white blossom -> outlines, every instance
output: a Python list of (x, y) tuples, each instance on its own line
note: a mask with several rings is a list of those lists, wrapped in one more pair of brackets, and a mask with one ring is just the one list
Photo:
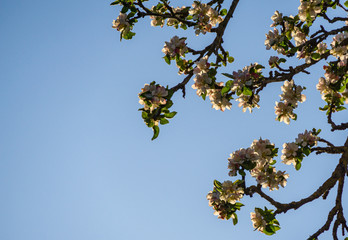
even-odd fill
[(244, 112), (248, 109), (251, 114), (253, 108), (257, 107), (257, 108), (261, 107), (258, 105), (259, 99), (259, 95), (248, 96), (248, 95), (241, 94), (236, 100), (236, 101), (240, 101), (239, 102), (238, 106), (243, 108), (242, 112), (243, 111)]
[(283, 146), (282, 154), (284, 154), (281, 157), (283, 163), (288, 165), (293, 164), (295, 167), (296, 163), (296, 158), (298, 149), (298, 145), (297, 144), (292, 142), (293, 143), (284, 143)]
[(277, 48), (272, 46), (276, 45), (274, 44), (276, 44), (280, 41), (280, 37), (278, 29), (274, 28), (273, 32), (272, 30), (270, 30), (267, 35), (266, 33), (266, 38), (265, 43), (267, 51), (268, 50), (272, 47), (273, 47), (275, 49)]
[(308, 14), (312, 21), (313, 20), (317, 17), (316, 16), (321, 12), (321, 4), (322, 0), (308, 0), (310, 1), (301, 0), (301, 4), (298, 8), (299, 12), (299, 14), (298, 14), (301, 21), (304, 22), (307, 20), (307, 16)]
[(326, 52), (327, 48), (327, 44), (323, 42), (320, 42), (319, 44), (318, 42), (317, 49), (318, 47), (317, 52), (320, 54), (324, 54)]
[(206, 73), (208, 72), (210, 65), (208, 62), (208, 57), (207, 55), (205, 56), (199, 60), (200, 61), (195, 62), (196, 66), (196, 69), (195, 67), (193, 73), (196, 74), (203, 72)]
[(304, 130), (306, 131), (302, 134), (298, 134), (298, 137), (296, 139), (296, 143), (299, 145), (304, 146), (302, 147), (308, 146), (312, 146), (317, 145), (317, 136), (313, 135), (311, 131)]
[(284, 122), (284, 123), (288, 124), (290, 123), (290, 119), (294, 119), (296, 118), (294, 113), (293, 112), (293, 107), (288, 103), (280, 102), (276, 102), (275, 111), (276, 116), (277, 114), (276, 120), (279, 120), (280, 122)]
[(236, 176), (237, 172), (237, 171), (242, 164), (246, 161), (248, 161), (255, 162), (258, 158), (258, 156), (254, 150), (250, 148), (245, 149), (243, 148), (240, 149), (230, 154), (230, 158), (228, 158), (228, 169), (232, 170), (229, 173), (230, 176)]
[(286, 103), (290, 104), (295, 107), (298, 105), (297, 102), (303, 102), (306, 100), (306, 96), (304, 94), (300, 94), (302, 93), (303, 89), (301, 86), (297, 86), (295, 85), (293, 80), (290, 81), (286, 80), (281, 88), (281, 89), (283, 93), (279, 96), (281, 97), (281, 101), (283, 101)]
[(265, 228), (267, 223), (263, 218), (259, 211), (256, 209), (255, 208), (255, 212), (251, 212), (250, 214), (251, 220), (253, 224), (253, 227), (258, 230), (258, 231), (263, 232)]
[(195, 82), (192, 86), (192, 88), (197, 90), (196, 92), (198, 96), (201, 96), (202, 94), (206, 94), (208, 89), (210, 89), (210, 84), (212, 83), (212, 79), (209, 77), (207, 73), (203, 72), (201, 73), (199, 73), (195, 76), (194, 81)]
[(222, 183), (222, 191), (220, 197), (220, 199), (224, 201), (229, 203), (234, 204), (242, 198), (244, 194), (244, 192), (243, 188), (239, 187), (231, 181), (227, 180)]
[(272, 56), (270, 57), (268, 62), (271, 67), (276, 63), (277, 63), (279, 59), (280, 58), (276, 56)]
[[(208, 91), (207, 89), (207, 94), (208, 94), (212, 104), (212, 108), (215, 108), (213, 109), (224, 111), (226, 108), (230, 110), (232, 105), (229, 100), (225, 96), (221, 96), (221, 90), (219, 89), (209, 89)], [(221, 83), (220, 85), (222, 85)]]
[(186, 44), (185, 42), (186, 38), (179, 38), (178, 36), (174, 36), (169, 42), (165, 42), (164, 48), (162, 50), (163, 53), (170, 56), (172, 58), (176, 56), (177, 55), (183, 56), (188, 49), (187, 50)]
[(120, 13), (120, 14), (115, 21), (114, 19), (113, 21), (113, 25), (112, 27), (116, 29), (118, 30), (116, 31), (124, 31), (128, 32), (130, 30), (129, 28), (130, 24), (127, 21), (127, 15), (123, 13)]
[(340, 33), (333, 37), (333, 40), (331, 44), (332, 49), (330, 50), (330, 54), (336, 57), (337, 58), (344, 58), (344, 57), (347, 53), (348, 52), (348, 48), (347, 44), (340, 46), (341, 42), (348, 38), (348, 32), (343, 32), (345, 33)]
[(307, 41), (306, 38), (306, 34), (301, 31), (300, 28), (296, 27), (295, 27), (293, 31), (292, 30), (291, 34), (294, 39), (296, 47), (297, 46), (298, 46), (306, 42)]
[[(162, 86), (158, 85), (153, 85), (145, 84), (144, 88), (140, 89), (142, 90), (139, 94), (139, 103), (143, 105), (145, 110), (150, 110), (150, 112), (151, 112), (158, 107), (165, 104), (167, 100), (164, 98), (168, 95), (168, 91)], [(150, 105), (146, 103), (150, 101)]]
[(261, 137), (259, 140), (254, 140), (252, 144), (251, 145), (251, 149), (252, 149), (257, 153), (259, 160), (257, 161), (260, 161), (260, 159), (264, 159), (267, 161), (262, 164), (269, 163), (272, 157), (271, 154), (272, 154), (272, 150), (270, 149), (274, 148), (274, 144), (269, 141), (268, 139), (264, 139), (264, 141)]
[(282, 13), (280, 13), (277, 11), (276, 10), (274, 14), (271, 18), (273, 22), (271, 26), (270, 24), (270, 27), (274, 27), (281, 24), (283, 20), (282, 17)]
[(286, 179), (290, 176), (284, 172), (280, 171), (277, 172), (275, 168), (274, 167), (270, 167), (268, 164), (264, 165), (260, 163), (258, 163), (256, 167), (250, 171), (251, 176), (255, 178), (258, 183), (259, 184), (264, 188), (268, 187), (270, 191), (277, 190), (279, 189), (279, 185), (285, 188), (287, 180)]
[(212, 27), (219, 23), (223, 21), (223, 18), (219, 15), (217, 11), (213, 9), (208, 5), (203, 3), (197, 2), (192, 3), (192, 7), (189, 12), (192, 16), (194, 21), (197, 21), (197, 23), (194, 27), (196, 36), (197, 35), (201, 34), (199, 33), (205, 34), (206, 32), (210, 32)]

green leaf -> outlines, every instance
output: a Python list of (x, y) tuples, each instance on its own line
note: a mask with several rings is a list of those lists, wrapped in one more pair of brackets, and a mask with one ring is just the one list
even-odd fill
[(346, 109), (346, 107), (340, 106), (336, 108), (336, 111), (341, 111)]
[(167, 113), (164, 114), (165, 117), (170, 119), (171, 118), (172, 118), (178, 113), (174, 111), (173, 112)]
[(298, 170), (301, 168), (301, 162), (296, 162), (295, 169)]
[(167, 55), (164, 57), (163, 58), (168, 65), (172, 64), (171, 63), (169, 55)]
[(254, 168), (256, 165), (256, 163), (254, 162), (248, 161), (244, 161), (246, 162), (242, 163), (242, 165), (246, 170), (250, 170)]
[(294, 48), (290, 49), (290, 53), (295, 54), (297, 52), (298, 48), (296, 47), (292, 47)]
[(231, 214), (233, 215), (233, 223), (235, 226), (238, 222), (238, 218), (236, 213)]
[(284, 58), (280, 58), (278, 61), (278, 63), (285, 63), (286, 61), (286, 59)]
[(239, 202), (237, 202), (233, 205), (236, 205), (234, 206), (239, 208), (245, 205)]
[(136, 33), (130, 32), (128, 32), (125, 34), (124, 35), (122, 31), (122, 37), (127, 40), (133, 39), (131, 38), (136, 35), (134, 34)]
[(308, 148), (304, 148), (303, 151), (303, 153), (307, 156), (309, 156), (311, 152), (312, 151)]
[[(348, 7), (348, 1), (345, 1), (344, 5), (347, 7)], [(348, 236), (347, 238), (344, 239), (347, 240), (348, 240)]]
[(243, 88), (243, 94), (249, 96), (253, 95), (252, 94), (252, 90), (249, 88), (245, 86)]
[(265, 67), (259, 64), (257, 65), (256, 65), (255, 69), (264, 69)]
[(170, 100), (168, 100), (165, 106), (168, 110), (173, 104), (174, 103)]
[(144, 111), (142, 113), (142, 118), (145, 119), (148, 117), (148, 113)]
[(222, 185), (221, 182), (217, 181), (219, 180), (214, 180), (214, 186), (218, 189), (222, 189)]
[(153, 125), (153, 130), (154, 134), (151, 140), (153, 140), (157, 138), (159, 134), (160, 130), (158, 126), (156, 124), (154, 127)]
[(160, 124), (163, 125), (170, 123), (169, 122), (167, 119), (163, 118), (160, 119)]
[(234, 79), (233, 75), (227, 73), (223, 73), (221, 74), (229, 78)]
[(322, 109), (322, 107), (319, 107), (319, 110), (324, 111), (328, 110), (329, 109), (329, 105), (325, 105)]
[(247, 174), (243, 171), (245, 170), (240, 169), (239, 171), (238, 169), (238, 173), (242, 176), (245, 176)]
[(222, 9), (220, 12), (220, 14), (221, 16), (225, 16), (227, 13), (227, 9)]
[(273, 225), (274, 229), (275, 232), (281, 229), (280, 228), (280, 227), (275, 225)]
[(234, 62), (234, 58), (230, 56), (228, 58), (228, 62), (230, 63)]
[(311, 53), (311, 58), (315, 60), (319, 60), (321, 56), (319, 53), (313, 53), (312, 55)]
[(201, 93), (201, 97), (204, 99), (202, 100), (206, 100), (206, 97), (207, 93), (203, 93), (202, 95)]
[(124, 6), (121, 11), (121, 13), (125, 13), (130, 9), (128, 7)]
[(214, 77), (217, 73), (216, 69), (212, 68), (210, 68), (208, 72), (208, 76), (210, 77)]
[(264, 233), (267, 235), (273, 235), (275, 233), (271, 226), (273, 225), (266, 225), (266, 226), (263, 232)]
[(222, 88), (221, 92), (221, 96), (222, 96), (226, 93), (230, 91), (230, 87), (226, 86)]
[(120, 3), (120, 0), (117, 0), (113, 2), (109, 5), (116, 5)]

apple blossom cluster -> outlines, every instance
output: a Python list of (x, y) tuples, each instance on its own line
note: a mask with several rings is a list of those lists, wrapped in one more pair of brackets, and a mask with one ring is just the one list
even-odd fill
[(312, 131), (307, 131), (306, 129), (304, 133), (299, 134), (295, 141), (296, 142), (284, 143), (283, 146), (282, 154), (281, 158), (283, 163), (289, 165), (293, 164), (296, 170), (298, 170), (301, 168), (301, 164), (304, 157), (309, 155), (311, 152), (311, 148), (317, 144), (318, 139), (317, 135), (318, 135), (320, 131), (316, 131), (314, 128)]
[(114, 28), (118, 31), (121, 32), (121, 36), (124, 37), (130, 32), (131, 28), (129, 22), (127, 20), (127, 14), (121, 13), (120, 14), (115, 21), (114, 19), (113, 22), (112, 28)]
[(195, 62), (196, 66), (193, 70), (194, 75), (195, 73), (194, 82), (195, 82), (191, 87), (196, 90), (197, 95), (205, 98), (206, 95), (208, 95), (214, 109), (224, 111), (227, 107), (227, 109), (231, 109), (232, 104), (229, 102), (230, 98), (220, 90), (223, 88), (223, 82), (215, 83), (215, 76), (216, 72), (214, 69), (210, 69), (210, 64), (208, 61), (208, 57), (207, 55), (202, 58), (199, 61)]
[(261, 232), (263, 232), (265, 228), (267, 223), (266, 222), (261, 214), (259, 210), (255, 209), (255, 212), (251, 212), (250, 215), (251, 220), (254, 228)]
[(272, 210), (270, 210), (265, 207), (265, 211), (259, 208), (255, 208), (255, 212), (251, 212), (250, 215), (253, 226), (255, 229), (267, 235), (272, 235), (276, 233), (280, 228), (279, 226), (279, 222), (275, 219), (275, 215)]
[(144, 105), (144, 109), (150, 111), (150, 113), (161, 105), (165, 105), (167, 101), (165, 97), (167, 97), (168, 93), (167, 89), (162, 86), (161, 86), (157, 84), (156, 86), (153, 82), (153, 84), (145, 84), (144, 88), (142, 88), (140, 93), (139, 94), (139, 104)]
[(185, 40), (188, 38), (180, 38), (177, 36), (172, 37), (169, 42), (165, 42), (164, 48), (162, 50), (163, 53), (171, 59), (176, 57), (177, 56), (184, 56), (188, 49), (186, 45)]
[(348, 49), (348, 45), (341, 45), (341, 44), (344, 40), (348, 39), (348, 32), (338, 33), (334, 38), (333, 36), (333, 40), (331, 44), (332, 49), (330, 50), (330, 54), (340, 60), (339, 65), (341, 67), (343, 67), (347, 65), (347, 61), (348, 55), (347, 56)]
[(222, 95), (227, 93), (231, 95), (235, 94), (239, 97), (235, 100), (239, 102), (238, 106), (242, 108), (244, 113), (247, 109), (251, 113), (253, 108), (259, 108), (258, 103), (260, 99), (258, 95), (253, 91), (254, 87), (258, 84), (255, 84), (263, 77), (260, 69), (265, 68), (257, 63), (256, 63), (246, 66), (241, 70), (235, 71), (231, 74), (223, 74), (223, 75), (232, 79), (226, 82), (225, 86), (221, 89)]
[(173, 118), (176, 114), (176, 111), (170, 112), (169, 109), (173, 104), (171, 97), (173, 93), (171, 90), (153, 82), (149, 84), (145, 84), (144, 88), (142, 88), (139, 94), (139, 103), (145, 107), (138, 109), (142, 111), (142, 117), (147, 126), (153, 129), (154, 133), (152, 140), (158, 137), (159, 133), (159, 124), (163, 125), (169, 123), (169, 119)]
[(251, 176), (255, 178), (258, 184), (260, 184), (264, 188), (268, 187), (270, 191), (277, 190), (279, 189), (279, 185), (285, 187), (289, 175), (284, 172), (276, 170), (273, 166), (276, 162), (272, 157), (277, 156), (278, 148), (275, 148), (273, 144), (267, 139), (263, 140), (261, 137), (259, 140), (254, 140), (250, 147), (246, 149), (242, 148), (232, 153), (228, 159), (228, 168), (230, 169), (229, 176), (236, 176), (238, 172), (241, 176), (245, 176), (245, 170), (250, 171)]
[(299, 7), (298, 8), (299, 12), (298, 15), (301, 21), (303, 22), (307, 21), (312, 22), (321, 11), (322, 9), (322, 0), (301, 0), (301, 3)]
[(218, 216), (219, 219), (224, 219), (228, 220), (232, 217), (234, 224), (238, 223), (237, 222), (237, 216), (235, 212), (241, 208), (244, 205), (238, 202), (242, 198), (244, 194), (244, 190), (240, 185), (241, 182), (238, 180), (234, 182), (228, 180), (221, 183), (215, 179), (214, 184), (214, 190), (209, 192), (207, 195), (207, 200), (209, 201), (209, 205), (215, 210), (214, 215)]
[(306, 99), (305, 95), (301, 93), (304, 89), (303, 87), (295, 85), (293, 80), (289, 81), (285, 81), (283, 86), (281, 87), (282, 93), (280, 96), (281, 98), (281, 102), (276, 102), (275, 111), (276, 116), (277, 114), (276, 120), (288, 124), (290, 123), (290, 119), (292, 119), (296, 120), (297, 116), (293, 111), (298, 105), (298, 102), (304, 102)]
[(347, 76), (348, 72), (347, 68), (346, 61), (339, 60), (337, 61), (331, 62), (323, 67), (325, 71), (324, 77), (319, 78), (319, 83), (315, 86), (322, 96), (322, 99), (326, 101), (328, 104), (319, 110), (326, 111), (324, 110), (331, 111), (340, 111), (346, 109), (341, 105), (348, 104), (348, 78)]
[(192, 19), (198, 23), (194, 26), (196, 36), (197, 35), (201, 34), (206, 34), (206, 32), (210, 32), (212, 28), (213, 27), (222, 22), (223, 20), (222, 16), (220, 16), (218, 12), (209, 5), (202, 3), (198, 1), (196, 1), (192, 4), (192, 8), (189, 10), (189, 14), (192, 15)]
[(284, 54), (285, 52), (283, 48), (278, 45), (278, 43), (283, 41), (284, 39), (284, 37), (280, 35), (279, 36), (279, 32), (277, 28), (274, 28), (273, 31), (271, 29), (266, 36), (265, 45), (267, 50), (271, 49), (272, 48), (278, 52), (280, 54)]
[[(189, 7), (182, 6), (182, 7), (171, 8), (171, 11), (168, 11), (168, 9), (163, 3), (159, 3), (155, 6), (152, 6), (151, 10), (150, 11), (158, 15), (152, 15), (150, 16), (151, 22), (151, 26), (155, 26), (154, 27), (158, 26), (163, 27), (165, 23), (166, 18), (160, 15), (168, 14), (171, 12), (177, 17), (183, 19), (187, 18)], [(167, 26), (172, 26), (176, 28), (176, 30), (179, 26), (182, 28), (186, 30), (187, 28), (186, 24), (178, 20), (177, 18), (170, 17), (168, 18), (167, 19)]]
[[(230, 110), (232, 105), (226, 95), (221, 93), (221, 89), (208, 89), (207, 93), (212, 104), (212, 108), (216, 109), (214, 110), (218, 110), (225, 111), (223, 110), (228, 109)], [(218, 87), (219, 86), (223, 86), (223, 84), (221, 81), (220, 83), (216, 83)]]
[[(178, 19), (173, 18), (169, 18), (167, 21), (167, 26), (173, 26), (178, 29), (179, 25), (183, 28), (185, 29), (185, 25), (177, 20)], [(186, 12), (189, 8), (184, 6), (183, 7), (179, 7), (175, 8), (172, 9), (174, 13), (175, 14), (180, 16), (181, 13), (185, 14)]]
[(163, 47), (162, 52), (166, 55), (163, 57), (167, 64), (171, 64), (171, 60), (175, 60), (177, 66), (179, 70), (178, 74), (188, 74), (189, 70), (191, 70), (192, 60), (187, 60), (183, 58), (188, 51), (187, 45), (185, 42), (187, 38), (180, 38), (177, 36), (175, 36), (171, 38), (169, 42), (165, 42), (164, 49)]
[[(290, 56), (297, 52), (297, 58), (301, 59), (305, 59), (305, 63), (310, 63), (314, 57), (310, 53), (309, 49), (305, 47), (299, 47), (307, 42), (307, 38), (309, 29), (307, 25), (304, 25), (299, 16), (303, 13), (310, 11), (312, 5), (311, 0), (307, 1), (303, 0), (301, 3), (300, 9), (301, 14), (295, 16), (284, 16), (277, 11), (274, 14), (271, 18), (273, 22), (271, 25), (271, 27), (281, 26), (281, 32), (276, 28), (270, 31), (266, 35), (265, 46), (268, 51), (271, 47), (275, 50), (280, 54)], [(289, 40), (294, 40), (294, 46)]]

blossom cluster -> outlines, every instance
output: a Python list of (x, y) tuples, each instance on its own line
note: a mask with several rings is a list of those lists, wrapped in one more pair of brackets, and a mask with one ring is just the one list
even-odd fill
[(164, 49), (163, 47), (162, 52), (171, 58), (173, 58), (176, 56), (184, 56), (184, 55), (188, 50), (188, 49), (185, 42), (186, 38), (180, 38), (177, 36), (175, 36), (171, 38), (169, 42), (165, 42)]
[(305, 130), (305, 132), (300, 134), (298, 134), (298, 136), (295, 140), (295, 142), (285, 143), (283, 145), (282, 155), (281, 158), (283, 163), (289, 165), (293, 164), (296, 169), (298, 170), (300, 169), (302, 160), (305, 155), (309, 155), (313, 146), (317, 145), (318, 137), (316, 136), (320, 133), (314, 129), (313, 131), (309, 131)]
[(139, 103), (143, 105), (144, 105), (144, 110), (148, 110), (151, 112), (150, 113), (161, 105), (165, 105), (167, 101), (166, 98), (168, 96), (168, 92), (166, 88), (157, 84), (155, 86), (154, 82), (149, 85), (150, 84), (145, 84), (144, 88), (142, 88), (140, 93), (139, 94)]
[(226, 94), (222, 94), (221, 90), (223, 85), (223, 82), (216, 83), (214, 80), (215, 79), (214, 75), (210, 69), (210, 64), (208, 61), (208, 57), (207, 55), (202, 58), (199, 61), (195, 62), (196, 66), (193, 70), (194, 75), (195, 73), (194, 82), (195, 82), (192, 86), (193, 89), (196, 89), (197, 96), (204, 96), (208, 95), (214, 109), (224, 111), (227, 107), (227, 109), (231, 109), (232, 104), (230, 103), (229, 99)]
[[(270, 31), (266, 36), (265, 45), (267, 50), (271, 48), (275, 50), (280, 54), (286, 55), (291, 54), (292, 47), (294, 47), (290, 42), (292, 38), (294, 41), (294, 45), (297, 47), (301, 46), (303, 47), (299, 48), (294, 48), (295, 51), (297, 51), (297, 58), (301, 59), (305, 59), (306, 63), (311, 63), (312, 57), (309, 53), (308, 49), (302, 46), (307, 42), (308, 28), (304, 27), (300, 20), (299, 16), (295, 16), (283, 17), (282, 12), (281, 14), (277, 10), (271, 18), (273, 22), (271, 25), (271, 27), (281, 26), (281, 32), (276, 28)], [(304, 12), (308, 2), (302, 1), (300, 7)]]
[(308, 21), (312, 22), (321, 11), (322, 9), (322, 0), (301, 0), (301, 3), (299, 7), (298, 8), (299, 12), (298, 15), (301, 21), (303, 22)]
[[(151, 22), (151, 26), (158, 26), (163, 27), (165, 23), (165, 19), (161, 16), (157, 16), (154, 15), (150, 16)], [(167, 10), (167, 8), (162, 4), (157, 6), (152, 6), (151, 11), (158, 14), (164, 14)]]
[[(347, 75), (348, 71), (346, 69), (346, 65), (342, 66), (342, 61), (338, 63), (333, 63), (323, 67), (325, 71), (324, 77), (320, 77), (317, 86), (316, 84), (317, 91), (318, 89), (323, 99), (329, 104), (320, 110), (327, 110), (330, 108), (329, 105), (332, 105), (332, 111), (339, 111), (345, 109), (340, 105), (348, 104), (348, 80)], [(345, 61), (344, 59), (344, 64), (346, 64)]]
[(341, 44), (344, 40), (348, 39), (348, 32), (338, 33), (334, 38), (333, 36), (333, 40), (331, 44), (332, 49), (330, 50), (330, 54), (340, 60), (339, 67), (343, 67), (347, 65), (347, 61), (348, 55), (347, 56), (348, 49), (348, 45), (346, 44)]
[(215, 180), (214, 183), (214, 190), (209, 192), (207, 195), (207, 199), (211, 207), (215, 210), (214, 215), (218, 216), (218, 218), (223, 219), (228, 219), (232, 217), (236, 222), (236, 218), (235, 211), (240, 209), (240, 207), (244, 205), (238, 202), (244, 195), (244, 190), (240, 185), (240, 181), (233, 182), (228, 180), (221, 183)]
[(197, 23), (194, 27), (196, 36), (197, 35), (201, 34), (199, 33), (205, 34), (206, 32), (210, 32), (212, 28), (213, 27), (222, 22), (223, 20), (222, 16), (220, 16), (218, 12), (209, 5), (196, 1), (192, 4), (192, 9), (190, 9), (189, 14), (191, 14), (193, 18), (193, 20), (197, 22)]
[(272, 210), (270, 210), (265, 207), (265, 209), (255, 208), (255, 212), (251, 212), (250, 215), (252, 223), (254, 228), (259, 231), (268, 235), (274, 235), (276, 231), (280, 229), (279, 224), (279, 222), (275, 219), (275, 215)]
[(232, 153), (228, 159), (229, 162), (228, 167), (230, 169), (229, 176), (236, 176), (238, 172), (241, 176), (245, 175), (245, 170), (250, 171), (251, 176), (255, 178), (258, 184), (259, 184), (264, 188), (268, 187), (270, 191), (279, 189), (279, 186), (285, 187), (289, 175), (282, 171), (277, 171), (273, 165), (277, 162), (272, 158), (277, 155), (278, 149), (267, 139), (264, 140), (260, 138), (259, 140), (254, 140), (250, 147), (246, 149), (242, 148)]
[(265, 45), (267, 50), (271, 49), (272, 48), (278, 52), (278, 53), (283, 54), (285, 53), (284, 49), (278, 45), (278, 43), (283, 41), (284, 39), (284, 37), (279, 34), (279, 30), (276, 28), (274, 28), (273, 31), (271, 29), (266, 36)]
[(251, 212), (250, 215), (251, 220), (254, 228), (261, 232), (263, 232), (267, 224), (267, 223), (263, 218), (259, 210), (255, 209), (255, 212)]
[(237, 101), (239, 102), (238, 106), (242, 108), (244, 113), (248, 109), (250, 113), (254, 107), (259, 108), (258, 101), (259, 103), (259, 95), (252, 92), (255, 83), (262, 77), (261, 70), (264, 67), (256, 63), (244, 67), (242, 70), (234, 71), (232, 75), (234, 80), (231, 89), (233, 91), (238, 95)]
[(129, 22), (127, 20), (127, 14), (121, 13), (120, 14), (115, 21), (114, 19), (113, 22), (112, 28), (114, 28), (122, 33), (122, 36), (124, 36), (128, 33), (129, 33), (131, 28)]
[(283, 93), (279, 96), (281, 97), (281, 102), (276, 102), (275, 111), (276, 117), (277, 115), (276, 120), (288, 124), (290, 123), (290, 119), (292, 119), (296, 120), (296, 114), (292, 111), (298, 106), (298, 102), (304, 102), (306, 99), (305, 95), (301, 93), (304, 89), (303, 87), (295, 85), (293, 80), (289, 81), (287, 80), (281, 88), (282, 92)]

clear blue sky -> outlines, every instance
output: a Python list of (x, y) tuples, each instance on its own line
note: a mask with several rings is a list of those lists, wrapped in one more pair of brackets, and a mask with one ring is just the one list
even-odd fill
[[(261, 107), (252, 114), (242, 112), (235, 101), (231, 111), (219, 112), (211, 108), (210, 103), (197, 97), (193, 89), (188, 88), (186, 100), (179, 93), (174, 98), (173, 110), (179, 112), (169, 125), (163, 126), (158, 140), (150, 141), (153, 132), (146, 127), (140, 116), (137, 94), (144, 85), (152, 81), (171, 86), (182, 80), (174, 66), (168, 66), (163, 60), (162, 45), (173, 36), (188, 34), (188, 46), (199, 49), (212, 40), (210, 35), (197, 37), (182, 31), (175, 32), (173, 28), (153, 28), (147, 18), (134, 28), (137, 34), (133, 40), (120, 42), (118, 32), (111, 28), (112, 22), (118, 15), (116, 8), (109, 6), (110, 1), (80, 1), (0, 0), (0, 239), (5, 240), (105, 240), (272, 239), (304, 239), (321, 227), (333, 202), (334, 190), (326, 202), (319, 200), (307, 207), (278, 217), (282, 228), (274, 237), (267, 237), (253, 230), (249, 215), (253, 207), (269, 206), (258, 197), (242, 199), (245, 206), (239, 214), (239, 224), (234, 227), (231, 221), (223, 221), (216, 218), (205, 197), (212, 188), (213, 179), (228, 180), (227, 159), (230, 153), (240, 148), (249, 146), (253, 140), (261, 136), (270, 139), (281, 151), (283, 143), (293, 141), (300, 132), (314, 127), (323, 129), (322, 136), (339, 145), (343, 143), (347, 133), (330, 134), (324, 114), (316, 109), (324, 103), (315, 87), (322, 72), (321, 67), (314, 68), (312, 75), (301, 75), (294, 79), (307, 86), (307, 101), (297, 108), (298, 121), (287, 125), (275, 121), (274, 102), (279, 101), (280, 85), (274, 84), (261, 93)], [(230, 72), (254, 62), (265, 63), (274, 52), (265, 50), (264, 41), (274, 11), (279, 10), (288, 15), (297, 13), (298, 1), (274, 0), (246, 0), (240, 2), (224, 38), (226, 47), (237, 61), (224, 70)], [(278, 161), (278, 168), (289, 172), (288, 187), (271, 194), (277, 200), (286, 202), (300, 199), (311, 193), (329, 176), (337, 161), (335, 156), (315, 156), (305, 159), (300, 173)], [(334, 116), (337, 121), (347, 120), (347, 112)], [(190, 1), (171, 1), (179, 6)]]

